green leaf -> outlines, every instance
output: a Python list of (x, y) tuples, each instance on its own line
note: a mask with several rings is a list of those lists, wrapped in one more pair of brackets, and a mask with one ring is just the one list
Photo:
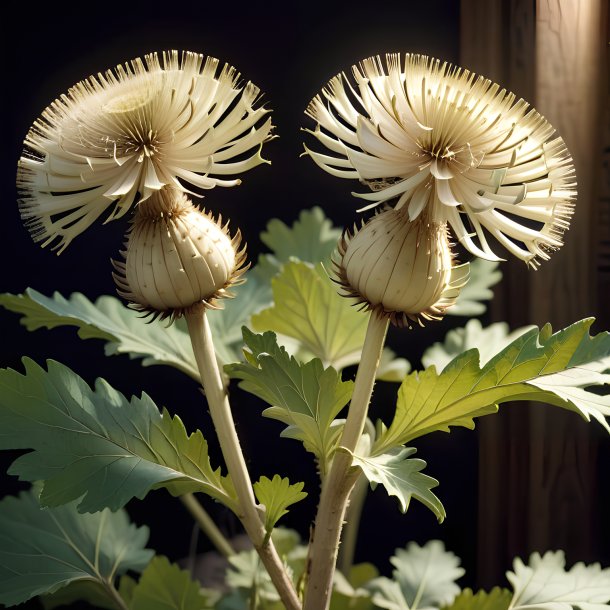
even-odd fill
[(498, 268), (499, 263), (476, 258), (470, 263), (470, 275), (467, 284), (461, 289), (459, 297), (454, 305), (447, 309), (447, 314), (462, 316), (476, 316), (485, 313), (487, 307), (482, 301), (490, 301), (493, 297), (493, 292), (490, 288), (499, 282), (502, 277), (502, 273)]
[(323, 469), (336, 445), (339, 431), (334, 419), (351, 397), (353, 383), (341, 381), (340, 375), (331, 367), (325, 369), (318, 358), (303, 365), (287, 354), (285, 349), (277, 345), (275, 333), (267, 332), (262, 335), (256, 335), (244, 327), (243, 331), (244, 341), (250, 351), (246, 353), (247, 363), (230, 365), (224, 368), (231, 377), (240, 379), (240, 387), (267, 402), (271, 407), (263, 411), (263, 415), (284, 422), (288, 427), (282, 432), (282, 436), (302, 441), (306, 449), (316, 455)]
[(331, 221), (326, 218), (322, 209), (316, 206), (310, 210), (304, 210), (300, 212), (299, 219), (290, 227), (278, 219), (272, 219), (267, 225), (266, 231), (261, 233), (260, 238), (273, 252), (273, 256), (267, 255), (278, 267), (294, 258), (305, 262), (316, 263), (329, 261), (341, 235), (341, 230), (332, 226)]
[[(250, 603), (246, 608), (253, 608), (269, 610), (279, 610), (283, 608), (278, 594), (255, 549), (237, 553), (228, 558), (230, 567), (226, 575), (226, 581), (229, 586), (241, 593), (247, 593)], [(307, 559), (307, 547), (301, 544), (299, 535), (295, 531), (282, 528), (275, 528), (272, 533), (271, 537), (290, 578), (295, 583), (301, 578), (305, 570)], [(230, 603), (225, 604), (227, 608), (239, 608), (240, 596), (231, 596)], [(226, 608), (221, 602), (220, 607)], [(256, 604), (251, 601), (256, 600)]]
[(610, 335), (604, 332), (592, 337), (587, 332), (594, 319), (585, 319), (551, 335), (550, 325), (540, 331), (533, 329), (521, 335), (481, 368), (477, 349), (470, 350), (458, 356), (447, 365), (440, 375), (433, 366), (422, 372), (408, 374), (399, 389), (396, 413), (388, 430), (381, 424), (373, 454), (381, 453), (389, 447), (405, 444), (418, 437), (437, 430), (448, 431), (450, 426), (474, 427), (473, 418), (496, 412), (499, 404), (511, 400), (531, 400), (543, 402), (576, 412), (588, 421), (593, 417), (610, 433), (610, 427), (605, 418), (610, 415), (610, 396), (602, 396), (586, 389), (590, 386), (610, 383), (610, 375), (603, 372), (610, 368)]
[(508, 572), (507, 577), (515, 591), (509, 606), (509, 610), (607, 610), (610, 602), (610, 567), (602, 570), (599, 564), (586, 565), (582, 563), (575, 564), (569, 571), (565, 571), (565, 557), (562, 551), (545, 553), (542, 557), (537, 553), (532, 553), (527, 567), (518, 557), (513, 564), (513, 572)]
[[(337, 371), (359, 362), (366, 332), (369, 315), (353, 307), (353, 301), (338, 294), (336, 285), (329, 277), (322, 263), (313, 266), (303, 262), (292, 261), (285, 264), (280, 273), (272, 279), (272, 287), (275, 304), (252, 317), (252, 327), (258, 331), (271, 331), (297, 342), (293, 352), (302, 360), (308, 360), (310, 356), (320, 359), (325, 366), (333, 366)], [(388, 352), (384, 358), (384, 368), (390, 380), (396, 379), (396, 366), (399, 375), (410, 367), (404, 358), (392, 365), (392, 353)]]
[(407, 511), (411, 498), (415, 497), (433, 511), (440, 523), (446, 516), (445, 510), (441, 502), (431, 489), (439, 485), (437, 480), (421, 473), (426, 464), (423, 459), (407, 459), (416, 452), (416, 448), (398, 447), (389, 450), (385, 453), (371, 457), (362, 457), (354, 454), (352, 465), (360, 467), (374, 490), (379, 483), (387, 490), (388, 495), (397, 497), (403, 514)]
[(73, 293), (68, 300), (58, 293), (54, 293), (52, 298), (47, 297), (30, 288), (22, 295), (0, 294), (0, 304), (11, 311), (22, 314), (21, 323), (30, 331), (45, 328), (51, 329), (62, 326), (76, 326), (81, 339), (95, 338), (106, 341), (105, 351), (106, 355), (127, 354), (132, 358), (143, 358), (142, 362), (144, 366), (163, 364), (177, 368), (194, 379), (199, 380), (199, 374), (184, 321), (178, 321), (170, 326), (160, 321), (147, 321), (135, 311), (125, 306), (116, 298), (109, 296), (102, 296), (93, 303), (80, 293)]
[(461, 588), (454, 582), (464, 574), (464, 570), (459, 567), (460, 560), (453, 553), (446, 551), (443, 542), (434, 539), (421, 547), (412, 541), (405, 549), (397, 549), (395, 554), (390, 560), (395, 568), (392, 580), (383, 577), (372, 581), (370, 588), (374, 591), (373, 600), (378, 607), (393, 610), (422, 610), (452, 603)]
[(456, 598), (452, 604), (448, 606), (444, 606), (442, 610), (508, 610), (511, 598), (511, 594), (508, 590), (495, 587), (490, 592), (480, 591), (475, 595), (471, 589), (464, 589)]
[(41, 510), (34, 491), (20, 493), (19, 497), (8, 497), (0, 502), (0, 603), (11, 606), (21, 603), (37, 595), (51, 593), (71, 583), (93, 581), (108, 586), (116, 576), (130, 570), (141, 571), (151, 559), (152, 551), (144, 548), (148, 540), (148, 529), (144, 527), (138, 528), (129, 522), (127, 515), (124, 511), (113, 512), (106, 510), (90, 515), (79, 514), (73, 504), (56, 508)]
[(369, 583), (378, 577), (379, 573), (375, 566), (369, 563), (362, 563), (353, 566), (350, 570), (348, 579), (341, 572), (337, 570), (334, 576), (333, 589), (330, 607), (330, 610), (373, 610), (374, 607), (370, 591), (366, 588)]
[(483, 365), (499, 352), (524, 333), (535, 328), (534, 326), (525, 326), (510, 333), (508, 324), (504, 322), (495, 323), (483, 328), (481, 322), (477, 319), (471, 319), (464, 327), (451, 330), (446, 335), (443, 343), (435, 343), (425, 351), (422, 357), (422, 363), (426, 368), (435, 364), (437, 370), (441, 371), (457, 356), (476, 347), (479, 351), (480, 364)]
[(79, 511), (92, 512), (108, 507), (116, 511), (134, 497), (142, 498), (153, 488), (165, 486), (175, 495), (201, 490), (231, 507), (235, 506), (230, 481), (211, 468), (205, 440), (199, 431), (189, 436), (178, 416), (173, 418), (164, 410), (162, 414), (147, 395), (129, 400), (103, 380), (97, 379), (94, 391), (70, 369), (54, 361), (48, 361), (48, 372), (29, 359), (24, 359), (25, 376), (11, 369), (0, 370), (0, 448), (34, 450), (16, 459), (9, 472), (29, 481), (44, 480), (41, 502), (47, 506), (57, 506), (80, 498)]
[(259, 502), (265, 506), (265, 526), (267, 533), (271, 532), (275, 525), (283, 515), (288, 513), (287, 507), (304, 499), (308, 494), (302, 491), (304, 486), (302, 482), (291, 484), (288, 478), (283, 478), (276, 474), (272, 479), (263, 476), (253, 485), (254, 491)]
[(243, 344), (241, 329), (244, 325), (249, 326), (251, 316), (266, 307), (270, 306), (272, 302), (271, 286), (268, 279), (264, 278), (257, 265), (256, 267), (245, 274), (246, 283), (233, 288), (229, 291), (235, 294), (235, 298), (229, 299), (223, 299), (221, 303), (222, 309), (206, 311), (210, 325), (217, 357), (222, 365), (241, 361)]
[(205, 596), (201, 594), (199, 583), (191, 579), (189, 572), (170, 562), (166, 557), (157, 556), (151, 562), (143, 573), (138, 583), (133, 590), (129, 610), (211, 610), (212, 608)]
[[(85, 580), (79, 580), (62, 587), (56, 592), (42, 596), (40, 600), (45, 610), (52, 610), (56, 608), (62, 608), (79, 601), (89, 603), (92, 607), (99, 608), (106, 610), (121, 610), (117, 605), (115, 600), (110, 597), (106, 588), (99, 581)], [(121, 578), (128, 578), (125, 575)]]

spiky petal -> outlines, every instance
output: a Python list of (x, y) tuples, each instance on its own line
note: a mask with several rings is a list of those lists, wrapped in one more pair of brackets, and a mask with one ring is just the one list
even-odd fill
[(415, 220), (427, 209), (437, 223), (448, 223), (459, 241), (474, 255), (491, 260), (500, 260), (486, 241), (489, 233), (507, 250), (533, 267), (549, 257), (548, 252), (562, 246), (562, 233), (568, 228), (576, 194), (573, 162), (562, 139), (553, 137), (554, 129), (546, 120), (526, 103), (487, 79), (445, 62), (419, 55), (387, 54), (385, 65), (379, 57), (368, 58), (352, 68), (353, 82), (344, 74), (336, 75), (309, 105), (306, 112), (317, 123), (312, 133), (331, 154), (306, 149), (307, 153), (323, 169), (335, 176), (360, 180), (372, 189), (373, 193), (353, 193), (369, 203), (364, 209), (392, 201), (397, 209), (406, 207), (410, 220)]
[(239, 72), (227, 64), (220, 70), (218, 60), (195, 53), (171, 51), (158, 55), (153, 53), (79, 82), (47, 108), (28, 133), (19, 165), (17, 182), (21, 197), (21, 213), (34, 238), (45, 246), (52, 243), (60, 251), (111, 207), (106, 221), (122, 217), (135, 203), (144, 201), (166, 186), (185, 191), (191, 186), (206, 189), (240, 184), (239, 178), (225, 179), (225, 175), (235, 176), (263, 162), (260, 152), (261, 144), (271, 137), (271, 119), (263, 119), (269, 110), (255, 106), (260, 90), (251, 83), (239, 85)]

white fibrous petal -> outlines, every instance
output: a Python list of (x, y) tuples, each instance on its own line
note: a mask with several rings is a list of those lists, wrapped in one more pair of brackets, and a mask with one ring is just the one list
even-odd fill
[(487, 79), (450, 64), (419, 55), (388, 54), (384, 63), (380, 57), (369, 58), (352, 67), (352, 80), (342, 73), (334, 77), (309, 104), (306, 114), (316, 121), (315, 129), (307, 131), (332, 153), (328, 154), (306, 147), (306, 153), (324, 170), (338, 177), (358, 179), (374, 192), (352, 194), (371, 202), (360, 211), (385, 203), (391, 204), (398, 209), (407, 206), (409, 219), (413, 221), (425, 210), (434, 222), (449, 224), (460, 243), (474, 255), (491, 260), (500, 260), (486, 240), (489, 235), (510, 252), (535, 268), (562, 244), (562, 234), (569, 226), (576, 190), (573, 162), (563, 140), (553, 136), (554, 130), (546, 120), (526, 103)]
[(86, 229), (107, 210), (106, 221), (121, 217), (135, 205), (166, 187), (188, 192), (190, 188), (208, 189), (218, 186), (234, 186), (241, 182), (236, 176), (264, 162), (260, 152), (262, 144), (271, 138), (272, 125), (266, 108), (256, 105), (260, 90), (251, 83), (240, 84), (240, 74), (228, 64), (221, 68), (218, 60), (195, 53), (171, 51), (158, 56), (155, 52), (81, 81), (49, 106), (31, 128), (26, 138), (17, 176), (21, 213), (35, 240), (62, 251), (74, 237)]

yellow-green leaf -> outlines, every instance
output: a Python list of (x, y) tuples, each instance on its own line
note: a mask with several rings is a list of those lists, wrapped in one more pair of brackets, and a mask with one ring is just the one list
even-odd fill
[(265, 529), (269, 534), (282, 516), (288, 513), (288, 507), (304, 499), (308, 494), (302, 491), (304, 486), (302, 482), (291, 484), (287, 478), (283, 478), (276, 474), (272, 479), (262, 476), (253, 486), (258, 502), (265, 506)]

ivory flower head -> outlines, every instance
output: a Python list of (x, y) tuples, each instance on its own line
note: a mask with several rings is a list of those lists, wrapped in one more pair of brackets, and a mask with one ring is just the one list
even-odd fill
[(19, 165), (17, 181), (21, 196), (20, 210), (34, 238), (45, 246), (51, 243), (61, 252), (68, 244), (110, 208), (106, 221), (121, 217), (131, 208), (166, 187), (188, 192), (189, 187), (208, 189), (218, 186), (234, 186), (241, 182), (235, 176), (263, 162), (260, 152), (261, 144), (271, 137), (272, 124), (265, 108), (256, 105), (260, 90), (251, 83), (239, 85), (239, 72), (227, 65), (220, 69), (218, 60), (195, 53), (171, 51), (161, 55), (150, 54), (78, 83), (49, 106), (28, 133)]
[(448, 223), (459, 241), (474, 255), (491, 260), (500, 260), (488, 243), (487, 232), (511, 253), (535, 268), (562, 244), (562, 233), (568, 228), (576, 193), (572, 160), (562, 139), (553, 137), (554, 128), (525, 102), (481, 76), (425, 56), (388, 54), (385, 63), (378, 57), (368, 58), (352, 68), (353, 82), (344, 74), (336, 75), (306, 109), (307, 114), (317, 122), (312, 134), (328, 149), (329, 154), (305, 149), (318, 165), (335, 176), (358, 179), (374, 192), (353, 194), (371, 203), (362, 209), (393, 201), (397, 209), (405, 207), (410, 220), (415, 221), (426, 209), (433, 223)]

